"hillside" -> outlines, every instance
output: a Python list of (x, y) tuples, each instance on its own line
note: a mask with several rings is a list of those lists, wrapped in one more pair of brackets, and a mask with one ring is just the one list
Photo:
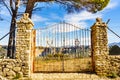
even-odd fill
[(116, 45), (120, 47), (120, 42), (116, 42), (108, 44), (109, 47), (112, 46)]
[(7, 49), (6, 49), (1, 46), (0, 47), (0, 58), (3, 58), (7, 52)]

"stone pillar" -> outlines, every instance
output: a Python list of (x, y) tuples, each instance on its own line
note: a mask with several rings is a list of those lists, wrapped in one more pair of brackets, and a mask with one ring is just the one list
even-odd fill
[(29, 59), (31, 52), (32, 39), (31, 41), (32, 34), (31, 36), (32, 32), (31, 34), (33, 28), (33, 24), (31, 20), (28, 18), (29, 14), (25, 13), (25, 15), (24, 13), (22, 17), (17, 23), (17, 29), (16, 44), (16, 59), (19, 60), (20, 63), (23, 71), (23, 75), (27, 77), (28, 76), (29, 78), (30, 74), (30, 64), (29, 66), (30, 58)]
[(102, 19), (101, 18), (97, 18), (96, 21), (96, 22), (91, 28), (91, 41), (92, 55), (92, 62), (93, 66), (92, 64), (93, 68), (93, 72), (94, 70), (98, 75), (102, 75), (102, 76), (106, 75), (106, 69), (107, 71), (106, 66), (108, 63), (106, 60), (107, 57), (108, 59), (108, 52), (109, 54), (108, 45), (107, 31), (107, 27), (106, 23), (102, 22)]

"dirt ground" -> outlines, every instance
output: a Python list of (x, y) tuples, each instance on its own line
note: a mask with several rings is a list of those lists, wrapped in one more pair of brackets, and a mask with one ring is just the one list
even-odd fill
[(100, 77), (95, 74), (89, 73), (35, 73), (33, 74), (32, 75), (32, 80), (120, 80), (120, 77), (114, 78), (113, 79), (105, 77)]

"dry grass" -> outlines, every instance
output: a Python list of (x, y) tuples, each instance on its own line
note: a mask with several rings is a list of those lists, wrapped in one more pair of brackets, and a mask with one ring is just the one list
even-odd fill
[(91, 58), (78, 58), (74, 59), (62, 60), (43, 60), (38, 58), (38, 59), (35, 60), (34, 65), (34, 71), (37, 72), (45, 72), (43, 71), (48, 72), (64, 72), (62, 71), (67, 72), (80, 72), (84, 71), (82, 72), (86, 71), (90, 71), (91, 69)]

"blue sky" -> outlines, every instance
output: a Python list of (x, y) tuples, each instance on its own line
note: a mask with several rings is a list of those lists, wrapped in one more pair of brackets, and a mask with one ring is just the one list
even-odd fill
[[(119, 3), (120, 5), (120, 0), (111, 0), (107, 7), (103, 10), (94, 14), (91, 13), (86, 11), (82, 11), (79, 13), (67, 14), (67, 13), (64, 9), (59, 7), (59, 5), (53, 3), (51, 4), (40, 3), (39, 6), (43, 7), (46, 6), (48, 7), (44, 8), (40, 11), (33, 14), (32, 19), (34, 24), (34, 28), (37, 29), (42, 27), (46, 27), (46, 26), (61, 22), (61, 21), (65, 21), (78, 26), (86, 28), (90, 28), (94, 23), (95, 22), (95, 18), (100, 17), (102, 18), (105, 23), (108, 19), (112, 19), (111, 20), (108, 25), (109, 27), (119, 35), (120, 35), (120, 7)], [(11, 18), (8, 11), (3, 7), (1, 10), (0, 15), (1, 17), (5, 19), (4, 21), (0, 21), (0, 38), (8, 32), (9, 32), (10, 20)], [(109, 43), (116, 42), (120, 42), (120, 39), (115, 36), (115, 35), (108, 31), (108, 39)], [(5, 38), (1, 41), (0, 42), (0, 46), (1, 44), (3, 45), (7, 45), (8, 43), (8, 36)], [(24, 8), (19, 9), (21, 10)]]

